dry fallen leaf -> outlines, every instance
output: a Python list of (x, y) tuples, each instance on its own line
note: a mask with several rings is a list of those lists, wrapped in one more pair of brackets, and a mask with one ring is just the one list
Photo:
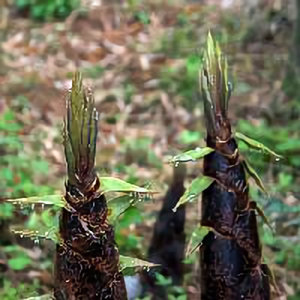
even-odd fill
[(110, 42), (119, 46), (125, 46), (127, 41), (126, 40), (126, 36), (125, 32), (115, 30), (109, 31), (103, 32), (104, 39), (105, 38)]
[(91, 63), (96, 63), (101, 60), (105, 58), (107, 53), (105, 49), (101, 47), (97, 47), (97, 48), (89, 52), (82, 49), (81, 50), (78, 54), (79, 59), (90, 62)]

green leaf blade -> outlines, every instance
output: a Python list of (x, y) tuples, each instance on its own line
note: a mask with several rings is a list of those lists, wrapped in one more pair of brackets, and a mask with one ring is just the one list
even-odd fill
[(156, 264), (143, 260), (127, 256), (120, 255), (120, 270), (122, 271), (127, 268), (138, 268), (138, 267), (143, 268), (147, 268), (156, 267), (160, 265), (158, 264)]
[(185, 192), (183, 196), (181, 197), (176, 205), (173, 209), (174, 212), (176, 212), (178, 207), (188, 202), (191, 202), (198, 198), (199, 194), (201, 193), (211, 185), (215, 180), (214, 178), (206, 176), (202, 176), (197, 178), (193, 180), (189, 187)]
[(261, 151), (275, 157), (277, 159), (275, 160), (283, 159), (284, 157), (280, 155), (279, 155), (261, 143), (248, 137), (241, 133), (237, 132), (235, 133), (235, 137), (239, 139), (245, 143), (245, 144), (251, 148)]
[(179, 154), (172, 158), (171, 162), (175, 164), (177, 164), (181, 162), (196, 161), (194, 160), (200, 159), (214, 151), (215, 150), (209, 147), (201, 148), (197, 148), (193, 150), (190, 150), (186, 152)]
[(65, 207), (66, 205), (66, 201), (62, 195), (55, 195), (57, 194), (53, 195), (38, 196), (23, 198), (11, 199), (7, 199), (6, 202), (12, 202), (13, 204), (24, 205), (39, 204), (52, 205), (60, 207)]
[(148, 194), (152, 195), (156, 192), (151, 191), (148, 189), (137, 186), (129, 183), (120, 179), (111, 177), (101, 177), (100, 180), (100, 188), (102, 192), (102, 193), (115, 192), (131, 192), (144, 194)]
[(242, 164), (243, 164), (245, 168), (248, 173), (254, 180), (258, 187), (268, 196), (269, 196), (267, 191), (261, 179), (252, 166), (245, 160), (243, 160)]

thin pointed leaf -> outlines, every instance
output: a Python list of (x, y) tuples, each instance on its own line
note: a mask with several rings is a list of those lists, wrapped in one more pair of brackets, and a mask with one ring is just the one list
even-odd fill
[(274, 288), (277, 294), (277, 295), (281, 295), (281, 292), (276, 283), (276, 281), (275, 276), (273, 271), (268, 265), (264, 264), (265, 267), (267, 272), (266, 273), (268, 274), (266, 274), (269, 278), (270, 283)]
[(248, 173), (254, 180), (258, 187), (268, 196), (269, 196), (267, 190), (265, 188), (263, 183), (261, 179), (256, 172), (246, 160), (242, 160), (244, 161), (242, 162)]
[(30, 216), (28, 221), (26, 223), (26, 229), (16, 227), (12, 227), (12, 231), (16, 234), (20, 235), (22, 237), (28, 237), (37, 240), (40, 238), (46, 239), (50, 239), (56, 243), (60, 242), (59, 231), (59, 223), (60, 207), (54, 206), (45, 210), (40, 214), (34, 211)]
[(196, 251), (200, 245), (204, 236), (207, 234), (210, 229), (207, 227), (203, 227), (198, 225), (193, 231), (189, 240), (189, 241), (186, 252), (186, 258)]
[(273, 156), (277, 159), (283, 159), (283, 156), (277, 154), (273, 151), (261, 143), (246, 136), (241, 133), (237, 132), (235, 133), (235, 137), (241, 140), (242, 141), (251, 148), (262, 151), (262, 152), (267, 153)]
[(263, 221), (269, 228), (272, 232), (273, 233), (275, 234), (276, 232), (275, 228), (272, 226), (269, 220), (265, 214), (264, 213), (262, 209), (256, 204), (256, 210), (258, 214), (263, 220)]
[(55, 300), (54, 296), (51, 294), (45, 294), (45, 295), (33, 297), (28, 298), (24, 299), (21, 300)]
[(102, 193), (115, 192), (130, 192), (143, 194), (147, 194), (151, 195), (155, 193), (156, 192), (153, 192), (148, 189), (136, 186), (120, 179), (111, 177), (101, 177), (100, 180), (100, 188), (102, 192)]
[(56, 243), (61, 243), (62, 240), (61, 239), (57, 227), (54, 227), (46, 231), (44, 228), (39, 228), (39, 230), (33, 230), (25, 229), (27, 230), (11, 228), (12, 233), (18, 235), (23, 238), (24, 237), (30, 238), (33, 240), (37, 240), (37, 242), (40, 238), (42, 239), (46, 239), (54, 241)]
[(214, 151), (214, 149), (207, 147), (203, 148), (199, 148), (199, 147), (194, 150), (190, 150), (186, 152), (179, 154), (172, 158), (171, 162), (175, 164), (175, 165), (180, 162), (183, 162), (194, 161), (197, 159), (203, 158), (205, 156)]
[(206, 189), (213, 183), (215, 179), (211, 177), (206, 176), (202, 176), (193, 180), (189, 187), (185, 192), (183, 196), (181, 197), (176, 205), (173, 209), (174, 212), (176, 212), (177, 208), (187, 202), (191, 202), (198, 198), (199, 194), (203, 192)]
[[(50, 239), (57, 243), (58, 241), (59, 243), (59, 221), (60, 209), (58, 209), (50, 208), (43, 211), (42, 214), (38, 214), (35, 212), (31, 215), (28, 222), (27, 221), (27, 226), (26, 226), (29, 231), (31, 231), (32, 237), (38, 237), (43, 238)], [(29, 236), (31, 232), (24, 233), (23, 231), (23, 235), (25, 235)]]
[(8, 199), (4, 201), (10, 202), (14, 203), (12, 204), (22, 205), (41, 204), (58, 206), (59, 207), (66, 207), (66, 202), (63, 195), (47, 195), (45, 196), (37, 196), (25, 198), (9, 199)]
[(159, 266), (159, 264), (155, 264), (150, 262), (135, 258), (127, 256), (120, 255), (120, 271), (122, 271), (127, 268), (139, 268), (137, 267), (144, 268), (148, 268), (155, 267)]

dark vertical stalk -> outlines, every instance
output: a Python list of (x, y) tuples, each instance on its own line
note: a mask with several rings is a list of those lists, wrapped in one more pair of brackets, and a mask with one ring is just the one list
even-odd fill
[(172, 279), (172, 284), (176, 286), (180, 286), (183, 280), (184, 270), (183, 260), (184, 260), (185, 241), (186, 237), (184, 227), (185, 229), (185, 219), (186, 209), (185, 205), (180, 206), (174, 214), (173, 209), (185, 191), (184, 183), (186, 172), (186, 167), (184, 164), (180, 164), (173, 169), (173, 178), (166, 194), (163, 199), (163, 204), (155, 223), (153, 234), (148, 253), (148, 260), (153, 263), (159, 264), (160, 266), (144, 273), (143, 275), (144, 285), (144, 293), (148, 292), (152, 295), (152, 299), (159, 300), (168, 299), (168, 294), (167, 287), (157, 285), (156, 280), (155, 271), (166, 277)]
[(227, 116), (227, 110), (231, 87), (227, 80), (227, 63), (225, 58), (221, 56), (221, 51), (209, 35), (208, 39), (207, 50), (204, 57), (203, 68), (200, 75), (201, 91), (204, 102), (204, 107), (207, 126), (207, 146), (216, 150), (204, 157), (204, 175), (217, 179), (202, 193), (202, 212), (201, 225), (211, 229), (204, 238), (200, 251), (201, 277), (201, 300), (234, 300), (241, 299), (270, 300), (270, 289), (267, 265), (262, 264), (262, 250), (259, 240), (256, 217), (256, 203), (249, 200), (249, 189), (243, 164), (240, 158), (237, 144), (232, 135), (230, 122)]
[(64, 144), (68, 175), (65, 198), (71, 209), (63, 209), (60, 218), (60, 231), (61, 243), (56, 246), (55, 286), (54, 295), (57, 300), (82, 300), (119, 299), (126, 300), (127, 296), (123, 276), (119, 271), (119, 253), (115, 243), (113, 227), (107, 223), (108, 210), (105, 196), (99, 192), (100, 182), (94, 169), (98, 122), (98, 113), (95, 109), (94, 99), (91, 90), (83, 88), (81, 75), (77, 71), (72, 82), (72, 88), (67, 97), (67, 113), (64, 132)]

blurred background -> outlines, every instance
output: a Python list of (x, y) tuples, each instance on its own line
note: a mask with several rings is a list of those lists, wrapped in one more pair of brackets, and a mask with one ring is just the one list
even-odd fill
[[(270, 195), (268, 200), (253, 183), (250, 196), (260, 205), (276, 230), (275, 235), (260, 222), (264, 258), (271, 268), (282, 295), (273, 297), (278, 300), (300, 300), (300, 45), (300, 0), (209, 0), (205, 1), (143, 0), (118, 1), (112, 0), (0, 0), (0, 299), (7, 300), (24, 299), (49, 293), (52, 289), (55, 243), (42, 237), (26, 234), (30, 229), (48, 223), (41, 207), (16, 205), (5, 202), (5, 199), (56, 194), (63, 194), (66, 169), (62, 144), (62, 123), (65, 110), (64, 96), (71, 83), (72, 73), (78, 68), (83, 72), (84, 83), (93, 87), (100, 120), (96, 163), (100, 175), (116, 176), (137, 185), (151, 184), (153, 189), (161, 193), (154, 200), (142, 204), (120, 218), (115, 232), (121, 254), (145, 258), (152, 233), (153, 226), (161, 204), (161, 198), (171, 181), (173, 169), (167, 162), (169, 156), (204, 145), (205, 129), (202, 104), (197, 94), (199, 59), (209, 29), (228, 58), (230, 78), (235, 88), (229, 104), (229, 114), (235, 129), (263, 143), (276, 152), (284, 156), (284, 160), (274, 161), (260, 153), (250, 151), (241, 144), (241, 150), (261, 177)], [(180, 297), (174, 298), (170, 287), (170, 299), (195, 299), (199, 288), (195, 275), (198, 260), (196, 252), (186, 259), (187, 271), (183, 286), (179, 287)], [(187, 206), (186, 234), (189, 240), (200, 219), (199, 204), (195, 201)], [(201, 161), (188, 164), (186, 187), (201, 171), (202, 165)], [(161, 284), (168, 285), (168, 281), (161, 278)]]

